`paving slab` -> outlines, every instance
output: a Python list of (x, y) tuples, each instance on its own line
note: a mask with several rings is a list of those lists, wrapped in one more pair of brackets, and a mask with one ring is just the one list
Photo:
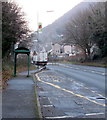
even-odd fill
[(2, 118), (6, 118), (2, 120), (5, 120), (7, 118), (12, 118), (10, 119), (15, 118), (36, 118), (35, 99), (34, 86), (35, 88), (34, 84), (33, 79), (31, 75), (31, 74), (35, 72), (36, 71), (32, 71), (31, 73), (30, 71), (30, 77), (26, 77), (27, 73), (26, 75), (27, 72), (20, 73), (18, 76), (13, 78), (8, 81), (8, 85), (6, 89), (4, 91), (3, 89), (2, 99), (3, 103), (2, 101)]

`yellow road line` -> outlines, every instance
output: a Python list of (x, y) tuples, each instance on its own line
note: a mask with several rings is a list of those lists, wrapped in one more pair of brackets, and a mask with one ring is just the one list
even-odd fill
[(47, 82), (44, 81), (39, 78), (38, 74), (37, 72), (36, 76), (39, 82), (40, 80), (41, 82), (52, 86), (59, 89), (72, 94), (81, 98), (83, 98), (89, 101), (102, 106), (107, 106), (104, 104), (99, 103), (94, 100), (92, 100), (86, 97), (79, 94), (77, 94), (71, 91), (60, 87), (60, 86)]

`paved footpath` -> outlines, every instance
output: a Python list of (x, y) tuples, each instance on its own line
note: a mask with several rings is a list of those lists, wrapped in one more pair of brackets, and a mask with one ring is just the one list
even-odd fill
[[(30, 76), (30, 77), (26, 77), (27, 73), (28, 72), (25, 72), (21, 73), (16, 77), (13, 78), (8, 81), (8, 86), (4, 91), (3, 89), (2, 101), (3, 103), (2, 108), (2, 118), (10, 118), (9, 120), (11, 120), (13, 118), (27, 118), (24, 120), (28, 119), (26, 120), (35, 120), (36, 116), (35, 102), (34, 85), (33, 78)], [(30, 75), (33, 73), (36, 71), (30, 71)], [(4, 120), (6, 119), (2, 119)]]

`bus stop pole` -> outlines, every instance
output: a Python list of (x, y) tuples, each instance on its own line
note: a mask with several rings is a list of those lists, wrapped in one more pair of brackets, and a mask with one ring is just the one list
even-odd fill
[(14, 78), (16, 75), (16, 53), (14, 53)]
[(30, 57), (28, 53), (28, 73), (27, 77), (29, 77), (29, 73), (30, 61)]

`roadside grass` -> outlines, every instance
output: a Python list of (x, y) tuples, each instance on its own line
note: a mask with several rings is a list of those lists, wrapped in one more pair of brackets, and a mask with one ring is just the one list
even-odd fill
[(79, 62), (65, 61), (52, 61), (52, 63), (58, 63), (71, 64), (81, 65), (90, 66), (98, 67), (102, 67), (106, 68), (107, 66), (107, 64), (106, 63), (98, 62), (100, 61), (96, 62), (82, 62), (84, 63)]
[(74, 62), (74, 63), (71, 64), (84, 65), (97, 67), (102, 67), (106, 68), (107, 66), (107, 64), (99, 63), (94, 62), (96, 63), (92, 62), (89, 62), (79, 63)]
[[(7, 85), (7, 81), (11, 78), (13, 77), (14, 63), (12, 61), (8, 60), (4, 60), (2, 63), (2, 89), (5, 89)], [(25, 61), (26, 60), (19, 60), (17, 66), (17, 73), (25, 71), (27, 71), (28, 67), (27, 69), (27, 65)], [(33, 70), (37, 68), (35, 66), (31, 64), (30, 66), (30, 70)]]
[(2, 68), (2, 89), (6, 88), (7, 84), (7, 82), (12, 76), (13, 71), (13, 67), (12, 62), (11, 62), (7, 60), (7, 62), (5, 61), (3, 61)]

